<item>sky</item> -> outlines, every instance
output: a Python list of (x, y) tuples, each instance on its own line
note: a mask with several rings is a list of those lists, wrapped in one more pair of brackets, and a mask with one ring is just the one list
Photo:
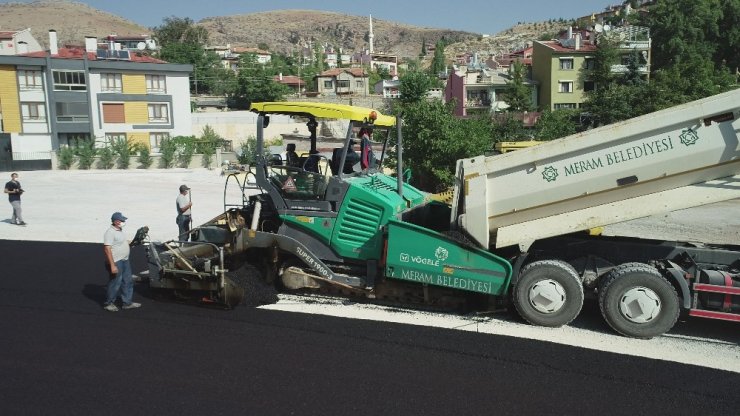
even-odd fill
[[(266, 11), (294, 9), (329, 11), (359, 16), (371, 15), (375, 18), (417, 26), (467, 31), (482, 34), (494, 34), (521, 22), (534, 22), (560, 18), (574, 18), (603, 10), (608, 5), (622, 1), (578, 0), (424, 0), (409, 1), (389, 0), (360, 1), (340, 0), (322, 0), (313, 2), (306, 0), (167, 0), (76, 0), (89, 6), (124, 18), (146, 27), (161, 26), (163, 18), (172, 16), (190, 18), (196, 22), (207, 17), (247, 14)], [(0, 3), (16, 2), (29, 3), (33, 0), (0, 0)]]

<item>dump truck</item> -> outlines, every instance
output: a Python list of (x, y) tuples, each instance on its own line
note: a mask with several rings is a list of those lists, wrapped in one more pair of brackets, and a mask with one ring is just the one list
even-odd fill
[[(225, 187), (237, 188), (239, 197), (222, 214), (192, 230), (192, 241), (149, 244), (150, 286), (233, 308), (240, 302), (249, 286), (231, 274), (247, 264), (259, 271), (263, 281), (286, 290), (316, 291), (413, 307), (497, 309), (511, 305), (529, 323), (553, 327), (566, 325), (579, 315), (586, 295), (596, 297), (605, 321), (616, 331), (629, 337), (650, 338), (670, 330), (681, 315), (740, 321), (740, 246), (605, 236), (589, 231), (623, 221), (740, 197), (740, 89), (505, 154), (458, 160), (453, 191), (446, 196), (424, 193), (396, 175), (383, 173), (389, 149), (394, 149), (395, 172), (403, 172), (403, 121), (368, 108), (308, 102), (252, 103), (251, 110), (257, 113), (258, 162), (247, 171), (228, 177)], [(273, 113), (306, 119), (312, 149), (291, 166), (264, 156), (264, 129)], [(344, 120), (348, 126), (342, 144), (330, 149), (315, 133), (320, 119)]]

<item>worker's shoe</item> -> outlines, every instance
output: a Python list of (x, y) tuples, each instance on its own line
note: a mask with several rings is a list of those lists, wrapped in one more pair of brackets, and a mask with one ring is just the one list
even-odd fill
[(119, 311), (119, 309), (115, 304), (111, 303), (112, 304), (108, 304), (103, 307), (106, 310), (111, 312), (115, 312)]
[(138, 308), (142, 306), (141, 304), (136, 302), (133, 302), (127, 305), (124, 304), (121, 308), (125, 310)]

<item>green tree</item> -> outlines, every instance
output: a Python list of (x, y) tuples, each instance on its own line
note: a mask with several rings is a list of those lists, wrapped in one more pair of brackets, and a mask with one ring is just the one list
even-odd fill
[(318, 44), (316, 44), (313, 51), (314, 57), (314, 65), (316, 73), (320, 73), (326, 70), (326, 64), (324, 61), (324, 55), (322, 47)]
[(657, 77), (658, 81), (684, 79), (677, 85), (665, 84), (663, 88), (672, 90), (675, 95), (670, 101), (675, 103), (701, 98), (735, 88), (737, 80), (732, 71), (736, 71), (740, 63), (740, 0), (667, 0), (656, 3), (642, 19), (641, 24), (650, 28), (653, 46), (652, 57), (653, 70), (657, 74), (668, 73)]
[(514, 112), (519, 112), (530, 111), (532, 108), (532, 91), (530, 87), (524, 83), (525, 79), (525, 68), (522, 62), (518, 60), (513, 63), (511, 70), (511, 81), (507, 81), (509, 88), (505, 94), (504, 99), (509, 106), (507, 111)]
[(560, 138), (577, 133), (580, 123), (576, 122), (579, 116), (579, 110), (567, 110), (563, 109), (553, 111), (547, 110), (543, 112), (535, 125), (535, 139), (546, 141)]
[[(492, 136), (495, 142), (506, 141), (514, 141), (529, 140), (531, 135), (524, 127), (521, 119), (517, 117), (512, 113), (496, 114), (492, 119), (492, 123), (491, 127), (492, 131)], [(489, 151), (490, 147), (485, 149)]]
[(427, 51), (426, 39), (424, 38), (423, 37), (422, 43), (420, 55), (420, 57), (422, 57), (426, 56), (428, 52)]
[(223, 81), (228, 79), (228, 75), (221, 65), (219, 56), (211, 51), (206, 51), (205, 47), (208, 43), (208, 32), (203, 26), (197, 26), (190, 18), (180, 18), (172, 16), (164, 19), (162, 25), (154, 28), (153, 35), (159, 45), (158, 57), (168, 62), (193, 65), (193, 72), (190, 77), (192, 93), (212, 93), (213, 86), (218, 85), (219, 93), (227, 85)]
[(230, 106), (240, 108), (248, 108), (251, 102), (274, 101), (282, 101), (286, 95), (290, 93), (289, 87), (274, 80), (274, 74), (272, 74), (262, 65), (257, 60), (256, 55), (252, 54), (241, 55), (239, 64), (240, 69), (237, 79), (237, 86), (234, 92), (229, 98)]
[(445, 58), (444, 54), (445, 44), (443, 40), (439, 40), (436, 44), (434, 53), (431, 64), (429, 69), (429, 73), (435, 77), (439, 74), (445, 71), (446, 67)]
[(156, 39), (160, 46), (173, 43), (194, 43), (202, 46), (208, 43), (208, 32), (204, 27), (196, 26), (193, 20), (189, 18), (181, 18), (174, 16), (163, 18), (163, 24), (154, 28), (152, 36)]
[(383, 67), (379, 67), (369, 72), (369, 84), (372, 89), (376, 84), (382, 80), (387, 80), (392, 78), (388, 69)]
[(445, 104), (437, 100), (421, 100), (414, 103), (403, 106), (404, 121), (403, 128), (405, 168), (410, 168), (413, 173), (412, 183), (422, 189), (432, 192), (438, 192), (446, 189), (453, 184), (456, 164), (457, 160), (481, 154), (491, 146), (491, 124), (487, 118), (472, 118), (462, 119), (454, 116), (452, 103)]
[(421, 71), (408, 71), (404, 76), (400, 78), (400, 83), (399, 87), (400, 99), (399, 99), (402, 104), (412, 104), (421, 101), (425, 98), (427, 93), (433, 84), (433, 80), (428, 74)]

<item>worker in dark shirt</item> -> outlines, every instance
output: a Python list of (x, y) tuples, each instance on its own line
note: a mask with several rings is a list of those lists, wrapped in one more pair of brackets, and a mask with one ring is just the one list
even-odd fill
[(26, 225), (22, 218), (21, 199), (21, 194), (24, 192), (18, 179), (18, 173), (11, 173), (11, 181), (7, 182), (4, 189), (4, 193), (8, 194), (9, 200), (13, 210), (11, 221), (13, 224), (20, 225)]

